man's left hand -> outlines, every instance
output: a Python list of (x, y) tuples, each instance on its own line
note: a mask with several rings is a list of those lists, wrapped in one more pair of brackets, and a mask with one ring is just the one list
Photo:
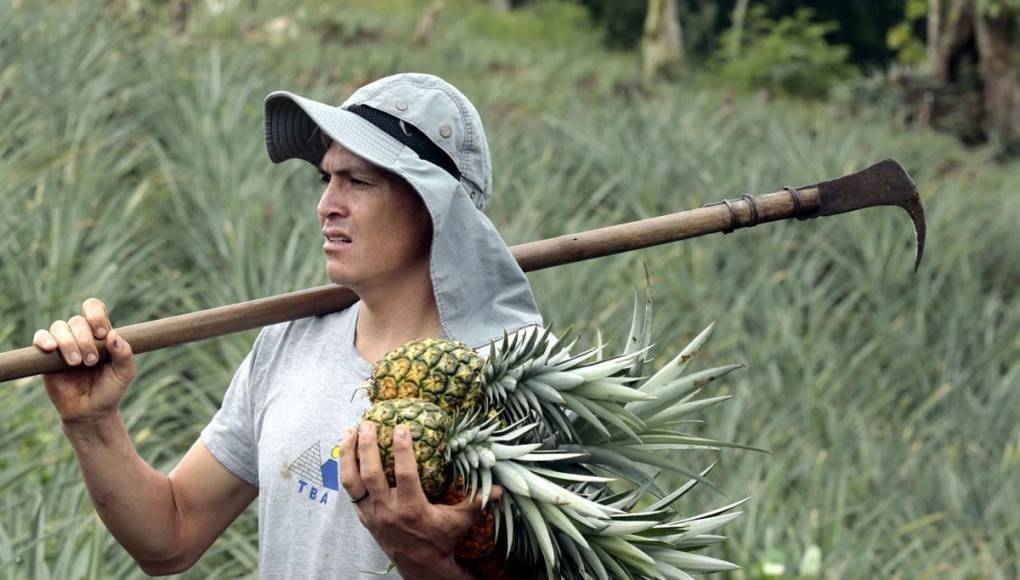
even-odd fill
[[(341, 482), (351, 498), (365, 497), (354, 504), (359, 518), (406, 579), (443, 577), (449, 580), (473, 577), (457, 565), (453, 557), (455, 548), (475, 522), (481, 510), (481, 495), (454, 505), (437, 505), (429, 502), (422, 489), (412, 445), (412, 439), (406, 426), (396, 426), (394, 433), (394, 472), (396, 487), (389, 486), (382, 464), (377, 441), (377, 424), (370, 421), (361, 422), (360, 430), (349, 428), (341, 444)], [(494, 486), (490, 500), (498, 500), (502, 493), (500, 486)]]

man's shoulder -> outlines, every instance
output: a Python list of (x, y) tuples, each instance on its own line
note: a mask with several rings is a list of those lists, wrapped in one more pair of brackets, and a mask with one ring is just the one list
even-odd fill
[(323, 352), (327, 345), (341, 345), (349, 329), (348, 308), (340, 311), (281, 322), (264, 326), (256, 338), (248, 354), (250, 369), (254, 382), (262, 388), (269, 388), (281, 374), (303, 373), (312, 367), (321, 364), (323, 360)]

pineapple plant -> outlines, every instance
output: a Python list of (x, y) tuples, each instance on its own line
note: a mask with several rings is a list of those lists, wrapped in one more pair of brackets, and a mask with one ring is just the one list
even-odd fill
[[(738, 566), (695, 552), (726, 539), (713, 533), (740, 515), (741, 500), (698, 515), (684, 516), (674, 504), (706, 478), (714, 464), (700, 471), (689, 469), (662, 451), (752, 447), (700, 437), (680, 431), (690, 414), (724, 401), (730, 397), (699, 397), (705, 386), (744, 365), (733, 364), (685, 374), (685, 369), (713, 332), (711, 324), (667, 364), (647, 378), (643, 374), (651, 341), (651, 303), (646, 289), (644, 304), (636, 298), (630, 335), (623, 353), (605, 359), (604, 343), (572, 355), (576, 341), (556, 341), (549, 330), (508, 335), (490, 345), (489, 356), (483, 360), (463, 343), (430, 339), (408, 343), (383, 358), (374, 368), (368, 389), (372, 404), (363, 418), (380, 423), (379, 445), (391, 486), (393, 482), (392, 428), (404, 422), (409, 426), (424, 488), (431, 499), (481, 495), (484, 507), (495, 483), (505, 489), (500, 507), (490, 506), (465, 542), (464, 558), (488, 556), (499, 538), (508, 560), (535, 563), (550, 578), (690, 578), (689, 572), (730, 571)], [(659, 482), (668, 473), (685, 475), (690, 479), (677, 489), (664, 489)]]

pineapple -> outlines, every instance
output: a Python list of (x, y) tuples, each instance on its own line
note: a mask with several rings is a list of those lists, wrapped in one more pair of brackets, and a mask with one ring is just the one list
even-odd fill
[[(643, 307), (636, 301), (631, 334), (623, 354), (603, 360), (603, 344), (572, 356), (571, 345), (554, 341), (549, 331), (508, 336), (490, 346), (490, 357), (476, 367), (463, 344), (432, 340), (406, 344), (376, 366), (372, 394), (419, 397), (377, 401), (364, 417), (381, 423), (379, 443), (392, 484), (392, 428), (401, 422), (410, 424), (422, 482), (430, 497), (450, 497), (450, 480), (468, 497), (481, 492), (484, 507), (495, 483), (504, 487), (503, 499), (491, 522), (482, 519), (460, 553), (488, 553), (499, 535), (509, 560), (543, 567), (548, 578), (689, 578), (688, 572), (733, 570), (734, 564), (691, 552), (725, 539), (712, 533), (741, 514), (733, 511), (745, 499), (700, 515), (683, 517), (673, 504), (705, 478), (711, 468), (694, 472), (663, 452), (745, 446), (691, 435), (675, 430), (690, 422), (684, 417), (730, 397), (697, 398), (709, 384), (743, 365), (727, 365), (690, 374), (683, 371), (711, 334), (711, 324), (670, 362), (649, 377), (642, 376), (650, 341), (650, 300)], [(451, 389), (426, 388), (424, 378), (435, 372), (455, 377), (463, 366), (469, 369)], [(676, 490), (663, 489), (659, 484), (663, 472), (687, 475), (691, 480)], [(465, 390), (478, 403), (460, 404), (454, 394)], [(400, 387), (410, 380), (421, 387)]]
[(434, 403), (451, 416), (461, 412), (469, 412), (478, 406), (482, 399), (480, 370), (482, 365), (481, 359), (473, 349), (461, 342), (428, 338), (410, 342), (392, 351), (376, 364), (368, 384), (370, 400), (374, 402), (404, 398), (416, 398)]
[(452, 419), (436, 405), (429, 402), (416, 399), (396, 399), (380, 401), (374, 404), (364, 413), (363, 420), (378, 423), (377, 438), (385, 473), (391, 486), (395, 486), (393, 443), (394, 430), (397, 425), (404, 424), (408, 427), (424, 493), (431, 498), (437, 497), (443, 492), (447, 477), (449, 461), (446, 451), (448, 434), (452, 426)]

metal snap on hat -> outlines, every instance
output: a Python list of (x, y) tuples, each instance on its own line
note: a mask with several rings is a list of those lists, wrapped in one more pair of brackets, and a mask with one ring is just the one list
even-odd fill
[(320, 130), (356, 154), (384, 169), (390, 170), (407, 149), (459, 181), (477, 209), (484, 210), (492, 191), (491, 157), (480, 116), (470, 101), (456, 88), (437, 76), (421, 73), (401, 73), (379, 79), (361, 87), (338, 106), (329, 105), (285, 91), (272, 92), (265, 100), (265, 135), (267, 150), (272, 161), (278, 163), (295, 157), (318, 166), (327, 150)]

